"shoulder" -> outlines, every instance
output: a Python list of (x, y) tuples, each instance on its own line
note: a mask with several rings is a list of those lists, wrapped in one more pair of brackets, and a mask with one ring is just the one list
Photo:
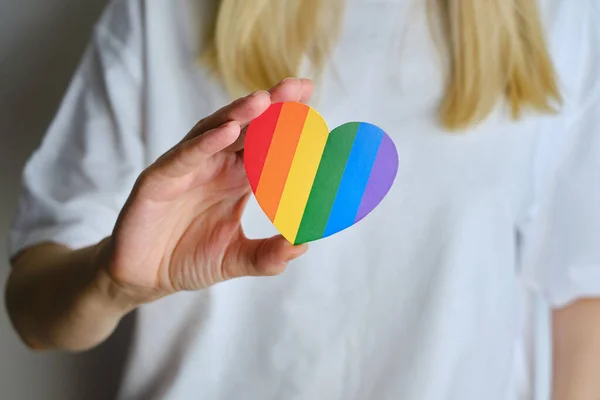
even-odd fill
[(548, 28), (571, 28), (582, 27), (582, 22), (592, 22), (597, 16), (600, 9), (600, 3), (595, 0), (579, 0), (575, 3), (568, 0), (537, 0), (538, 6), (541, 12), (542, 17)]
[(144, 39), (143, 6), (144, 0), (109, 0), (93, 29), (88, 49), (90, 62), (94, 61), (100, 70), (110, 71), (124, 67), (127, 72), (138, 81), (141, 79), (141, 61), (144, 56)]
[(184, 47), (189, 51), (198, 51), (202, 44), (202, 38), (207, 37), (207, 30), (211, 28), (217, 11), (218, 1), (194, 0), (109, 0), (105, 9), (94, 30), (94, 40), (101, 42), (104, 47), (111, 51), (133, 55), (141, 59), (145, 58), (149, 48), (156, 48), (162, 45), (172, 47)]
[(542, 0), (540, 4), (543, 21), (547, 34), (547, 39), (552, 57), (566, 101), (580, 106), (582, 102), (589, 101), (590, 96), (594, 97), (600, 88), (600, 29), (600, 3), (596, 0), (580, 0), (576, 2), (565, 0)]
[(109, 0), (94, 30), (94, 35), (115, 42), (114, 44), (123, 46), (131, 44), (137, 40), (141, 40), (144, 27), (144, 0)]

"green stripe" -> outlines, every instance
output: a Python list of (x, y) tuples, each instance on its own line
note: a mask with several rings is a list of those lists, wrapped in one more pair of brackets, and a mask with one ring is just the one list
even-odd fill
[(319, 239), (323, 237), (329, 217), (345, 168), (360, 123), (348, 123), (336, 129), (330, 133), (319, 166), (305, 209), (296, 239), (295, 244), (300, 244)]

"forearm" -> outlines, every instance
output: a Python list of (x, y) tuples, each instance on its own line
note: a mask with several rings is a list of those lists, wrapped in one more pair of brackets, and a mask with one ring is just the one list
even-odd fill
[(94, 246), (74, 251), (55, 245), (43, 245), (27, 251), (15, 260), (6, 288), (6, 304), (9, 315), (15, 328), (25, 343), (32, 348), (41, 350), (54, 349), (73, 351), (85, 350), (99, 344), (111, 334), (121, 318), (136, 305), (123, 298), (102, 267), (103, 260), (102, 249), (104, 242)]
[(553, 357), (554, 361), (553, 376), (553, 400), (600, 400), (600, 299), (584, 300), (571, 304), (564, 309), (553, 311)]

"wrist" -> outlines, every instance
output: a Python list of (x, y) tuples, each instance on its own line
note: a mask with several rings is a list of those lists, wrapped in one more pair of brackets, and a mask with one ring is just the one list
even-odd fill
[(111, 273), (113, 260), (113, 244), (112, 237), (109, 236), (94, 246), (94, 254), (92, 258), (93, 282), (93, 288), (99, 298), (99, 302), (114, 313), (124, 315), (136, 308), (144, 304), (155, 300), (161, 297), (157, 292), (121, 282)]

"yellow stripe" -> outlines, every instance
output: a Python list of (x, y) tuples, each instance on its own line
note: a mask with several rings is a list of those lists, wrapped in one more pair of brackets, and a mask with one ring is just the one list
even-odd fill
[(274, 224), (285, 238), (292, 243), (294, 243), (310, 193), (327, 140), (329, 132), (326, 122), (316, 111), (311, 108), (307, 116), (305, 123), (287, 179), (277, 212)]

